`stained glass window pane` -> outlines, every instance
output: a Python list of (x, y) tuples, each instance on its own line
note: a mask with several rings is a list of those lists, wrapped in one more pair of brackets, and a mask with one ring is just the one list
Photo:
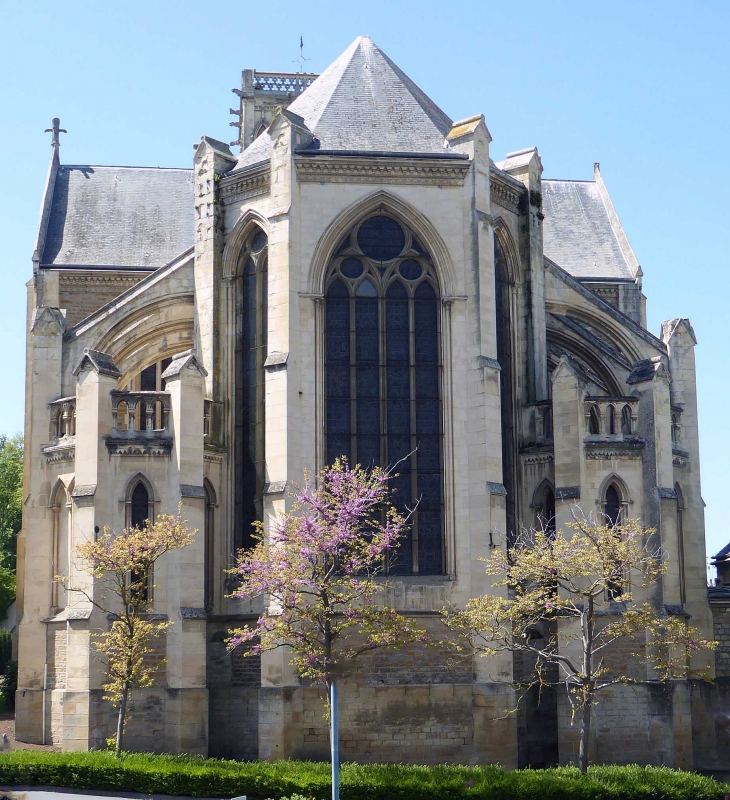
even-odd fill
[(359, 434), (357, 440), (357, 460), (363, 467), (368, 468), (379, 465), (380, 461), (380, 437), (376, 436)]
[(403, 284), (398, 281), (393, 281), (388, 287), (386, 294), (386, 298), (390, 299), (394, 299), (407, 298), (407, 292)]
[(379, 398), (380, 394), (379, 385), (379, 368), (376, 366), (357, 367), (356, 379), (357, 393), (357, 398)]
[(416, 432), (420, 434), (425, 434), (438, 435), (439, 431), (439, 405), (438, 400), (428, 399), (416, 400)]
[[(410, 459), (404, 461), (409, 455), (412, 449), (410, 435), (392, 434), (388, 434), (388, 463), (392, 465), (401, 462), (396, 470), (401, 472), (406, 469), (409, 469)], [(408, 497), (410, 498), (410, 483), (407, 483), (407, 490)]]
[[(410, 402), (406, 399), (389, 399), (387, 403), (387, 428), (388, 434), (410, 434)], [(408, 435), (408, 449), (410, 449), (410, 438)]]
[(343, 260), (340, 266), (340, 272), (346, 277), (352, 279), (358, 278), (363, 273), (363, 266), (361, 260), (350, 257)]
[(417, 440), (417, 450), (416, 454), (418, 469), (419, 471), (440, 470), (440, 437), (436, 436), (419, 436)]
[(441, 483), (439, 473), (425, 473), (419, 471), (417, 481), (417, 496), (419, 500), (419, 510), (435, 510), (440, 509), (441, 501), (440, 493), (441, 491)]
[(387, 398), (408, 398), (410, 395), (410, 383), (409, 370), (407, 366), (398, 365), (387, 367)]
[(400, 264), (398, 269), (401, 276), (407, 280), (417, 280), (423, 273), (423, 269), (420, 263), (413, 259), (407, 259)]
[(416, 301), (414, 310), (415, 324), (415, 341), (416, 361), (421, 362), (438, 362), (437, 311), (435, 302), (424, 302)]
[(350, 396), (350, 368), (330, 365), (327, 369), (327, 396), (333, 398), (345, 398)]
[(416, 399), (437, 399), (439, 395), (439, 370), (437, 366), (418, 366), (416, 370)]
[(349, 297), (349, 293), (347, 288), (344, 283), (340, 280), (335, 280), (329, 287), (326, 294), (328, 298), (333, 297), (344, 298)]
[(267, 243), (267, 236), (263, 231), (259, 230), (254, 236), (251, 242), (251, 251), (255, 253), (260, 252)]
[(362, 251), (368, 258), (379, 262), (392, 260), (401, 253), (405, 245), (405, 234), (401, 226), (393, 219), (384, 215), (380, 215), (369, 218), (360, 226), (357, 236), (358, 245)]
[(358, 299), (355, 304), (356, 332), (356, 357), (358, 361), (373, 361), (377, 363), (379, 355), (378, 306), (378, 300), (364, 300)]
[(328, 399), (327, 404), (328, 433), (335, 434), (350, 434), (350, 401), (346, 400)]
[(357, 403), (357, 434), (380, 434), (380, 415), (379, 411), (380, 403), (379, 399), (364, 399), (358, 398)]
[(327, 464), (333, 464), (336, 459), (343, 456), (347, 458), (348, 462), (352, 463), (351, 454), (351, 436), (333, 435), (328, 432), (327, 441)]
[(372, 282), (366, 279), (359, 284), (356, 290), (356, 295), (359, 297), (377, 297), (377, 291), (375, 287)]
[(418, 516), (418, 530), (419, 534), (418, 551), (419, 574), (432, 575), (442, 574), (443, 566), (441, 524), (441, 514), (436, 512), (420, 512)]

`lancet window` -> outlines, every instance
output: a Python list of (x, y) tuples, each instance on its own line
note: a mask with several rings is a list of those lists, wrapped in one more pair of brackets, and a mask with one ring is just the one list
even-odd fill
[(263, 519), (263, 490), (265, 478), (265, 394), (264, 365), (267, 355), (268, 262), (268, 240), (264, 231), (256, 226), (249, 236), (239, 257), (236, 278), (235, 309), (236, 317), (235, 370), (236, 380), (235, 419), (235, 548), (250, 547), (253, 542), (253, 523)]
[(409, 531), (388, 564), (390, 574), (440, 574), (444, 572), (440, 329), (439, 324), (439, 286), (430, 256), (411, 231), (390, 216), (379, 213), (365, 219), (344, 238), (331, 262), (325, 287), (326, 457), (329, 464), (344, 455), (351, 464), (395, 466), (394, 501), (403, 508), (414, 509)]

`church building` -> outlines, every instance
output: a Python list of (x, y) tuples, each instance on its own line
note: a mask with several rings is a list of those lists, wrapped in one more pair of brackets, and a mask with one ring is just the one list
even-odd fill
[[(655, 335), (647, 329), (641, 270), (596, 163), (591, 180), (545, 179), (538, 148), (519, 149), (494, 162), (484, 115), (453, 121), (367, 37), (359, 37), (321, 75), (244, 71), (234, 119), (241, 136), (231, 145), (203, 136), (189, 165), (178, 169), (63, 164), (57, 119), (28, 292), (24, 515), (18, 558), (19, 672), (16, 737), (69, 750), (100, 748), (114, 731), (115, 713), (102, 697), (104, 672), (90, 637), (110, 624), (106, 616), (55, 577), (83, 580), (73, 550), (107, 526), (114, 531), (181, 509), (197, 535), (194, 544), (159, 561), (154, 580), (154, 614), (173, 623), (157, 646), (163, 665), (152, 688), (133, 692), (128, 748), (244, 759), (325, 758), (329, 744), (319, 689), (303, 685), (280, 650), (253, 659), (225, 648), (228, 630), (255, 618), (263, 605), (232, 599), (229, 570), (239, 549), (250, 545), (253, 521), (267, 523), (291, 507), (288, 487), (344, 454), (352, 463), (389, 465), (400, 461), (396, 498), (416, 507), (406, 539), (390, 564), (389, 602), (427, 627), (439, 625), (437, 611), (492, 590), (481, 560), (523, 528), (565, 525), (576, 507), (616, 522), (629, 516), (657, 529), (669, 573), (647, 596), (664, 614), (685, 616), (708, 639), (730, 621), (730, 592), (707, 592), (693, 329), (688, 319), (669, 319)], [(579, 736), (566, 697), (555, 688), (511, 715), (522, 665), (508, 653), (457, 667), (437, 649), (415, 646), (367, 655), (340, 689), (343, 760), (546, 766), (576, 760)], [(593, 759), (718, 770), (730, 757), (730, 730), (720, 722), (730, 711), (730, 634), (715, 655), (717, 681), (713, 686), (682, 681), (614, 687), (601, 698), (591, 735)]]

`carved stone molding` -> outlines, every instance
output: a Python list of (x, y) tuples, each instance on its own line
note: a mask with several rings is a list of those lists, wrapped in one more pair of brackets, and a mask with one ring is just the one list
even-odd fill
[(57, 463), (67, 461), (74, 461), (75, 457), (75, 438), (69, 437), (70, 441), (59, 444), (47, 445), (42, 448), (47, 464)]
[(173, 443), (172, 437), (158, 436), (147, 436), (141, 434), (134, 437), (123, 437), (107, 436), (105, 442), (107, 449), (111, 455), (128, 456), (158, 456), (169, 457)]
[(346, 183), (457, 186), (462, 185), (472, 163), (467, 160), (439, 160), (400, 158), (372, 158), (368, 159), (337, 156), (298, 157), (295, 162), (299, 180), (304, 183)]
[(524, 191), (508, 182), (498, 173), (491, 171), (490, 175), (491, 201), (499, 206), (515, 213), (518, 213), (520, 209), (520, 199)]
[(553, 453), (544, 452), (542, 453), (536, 453), (522, 456), (522, 463), (526, 465), (543, 464), (548, 464), (554, 462), (554, 457)]
[(219, 184), (220, 197), (222, 202), (227, 204), (266, 194), (270, 192), (270, 166), (268, 162), (238, 175), (234, 174), (221, 180)]

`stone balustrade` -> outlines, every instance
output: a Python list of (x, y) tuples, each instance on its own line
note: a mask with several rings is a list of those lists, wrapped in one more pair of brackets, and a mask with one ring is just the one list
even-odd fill
[(595, 397), (587, 396), (584, 401), (587, 440), (604, 439), (615, 439), (619, 440), (635, 437), (637, 432), (639, 399), (631, 396), (603, 397)]
[(76, 430), (76, 397), (64, 397), (50, 403), (51, 437), (56, 441), (69, 438), (75, 436)]
[(141, 434), (153, 434), (168, 433), (170, 405), (170, 396), (168, 392), (146, 391), (126, 391), (116, 390), (111, 392), (112, 400), (112, 436), (135, 436)]

